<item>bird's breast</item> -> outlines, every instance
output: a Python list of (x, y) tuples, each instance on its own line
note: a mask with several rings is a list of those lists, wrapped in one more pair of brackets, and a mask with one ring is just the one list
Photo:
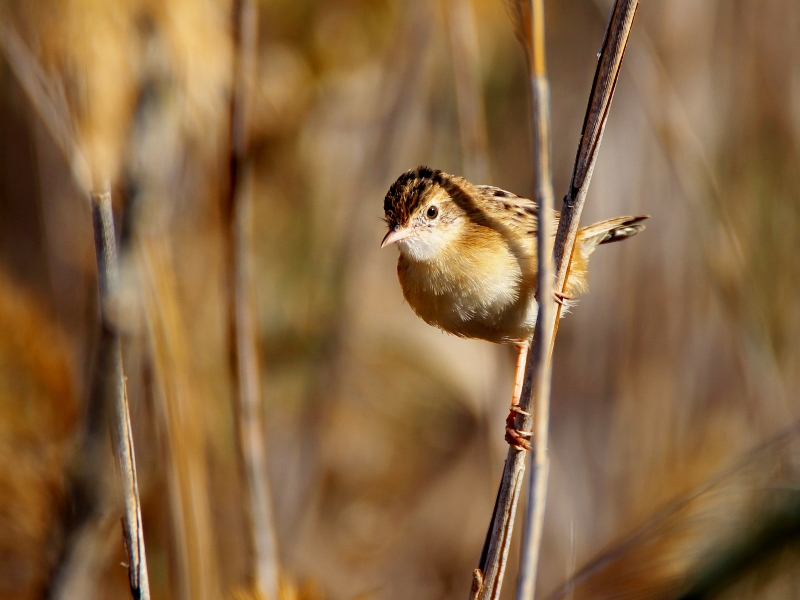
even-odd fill
[(505, 245), (498, 245), (494, 248), (455, 248), (447, 255), (431, 261), (417, 261), (401, 253), (398, 263), (398, 275), (405, 299), (416, 313), (428, 323), (460, 337), (477, 338), (498, 343), (527, 340), (532, 333), (536, 315), (536, 304), (533, 298), (535, 291), (535, 264), (532, 270), (529, 260), (516, 257)]

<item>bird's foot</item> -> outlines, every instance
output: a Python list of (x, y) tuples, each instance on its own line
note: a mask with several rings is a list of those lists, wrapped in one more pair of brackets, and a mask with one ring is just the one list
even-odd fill
[(554, 291), (553, 293), (555, 302), (562, 306), (563, 306), (565, 302), (571, 300), (572, 296), (569, 294), (564, 292), (560, 292)]
[(505, 438), (506, 442), (518, 451), (531, 450), (531, 442), (527, 438), (533, 437), (531, 432), (520, 431), (516, 429), (515, 424), (516, 415), (519, 414), (529, 416), (529, 413), (523, 410), (517, 405), (511, 405), (509, 414), (506, 420), (506, 428)]
[(515, 414), (521, 414), (525, 416), (531, 416), (530, 413), (524, 410), (517, 404), (512, 403), (509, 409), (510, 411), (509, 418), (513, 418)]

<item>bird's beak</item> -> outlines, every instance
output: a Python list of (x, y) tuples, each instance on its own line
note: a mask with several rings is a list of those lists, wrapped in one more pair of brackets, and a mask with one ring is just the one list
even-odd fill
[(390, 229), (387, 233), (383, 239), (381, 243), (381, 249), (396, 242), (400, 240), (408, 237), (412, 235), (412, 232), (410, 228), (403, 229)]

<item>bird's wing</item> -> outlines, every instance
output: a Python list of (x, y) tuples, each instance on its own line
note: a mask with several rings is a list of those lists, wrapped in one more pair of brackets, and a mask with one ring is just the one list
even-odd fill
[[(536, 239), (538, 228), (538, 206), (535, 201), (518, 196), (512, 193), (493, 186), (476, 186), (483, 200), (481, 207), (490, 221), (498, 222), (500, 231), (505, 228), (527, 248), (529, 248), (531, 253), (535, 253)], [(554, 226), (552, 231), (554, 235), (560, 214), (554, 210)]]

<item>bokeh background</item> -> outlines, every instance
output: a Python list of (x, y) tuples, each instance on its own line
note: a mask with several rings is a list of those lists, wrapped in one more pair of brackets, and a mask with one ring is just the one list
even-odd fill
[[(248, 18), (258, 38), (245, 62), (232, 34), (237, 6), (226, 0), (2, 0), (0, 73), (0, 598), (127, 598), (119, 486), (109, 434), (110, 407), (97, 388), (102, 353), (89, 191), (92, 176), (110, 180), (120, 243), (121, 277), (116, 313), (123, 340), (153, 597), (158, 599), (253, 598), (250, 512), (238, 436), (237, 382), (231, 354), (231, 239), (252, 300), (266, 460), (285, 599), (465, 599), (486, 531), (506, 450), (502, 431), (512, 384), (513, 351), (484, 342), (455, 339), (423, 324), (404, 303), (395, 274), (396, 250), (379, 251), (383, 195), (399, 173), (423, 163), (528, 196), (532, 184), (525, 62), (503, 0), (258, 0)], [(583, 218), (586, 223), (623, 214), (651, 214), (646, 232), (627, 243), (603, 248), (593, 257), (589, 293), (561, 323), (555, 351), (551, 448), (552, 464), (538, 592), (556, 598), (800, 598), (800, 208), (800, 4), (794, 0), (647, 0), (639, 8)], [(548, 62), (552, 88), (555, 190), (566, 190), (609, 5), (602, 1), (546, 2)], [(238, 88), (246, 102), (246, 142), (231, 184), (232, 97)], [(503, 595), (511, 598), (517, 562), (515, 545)]]

